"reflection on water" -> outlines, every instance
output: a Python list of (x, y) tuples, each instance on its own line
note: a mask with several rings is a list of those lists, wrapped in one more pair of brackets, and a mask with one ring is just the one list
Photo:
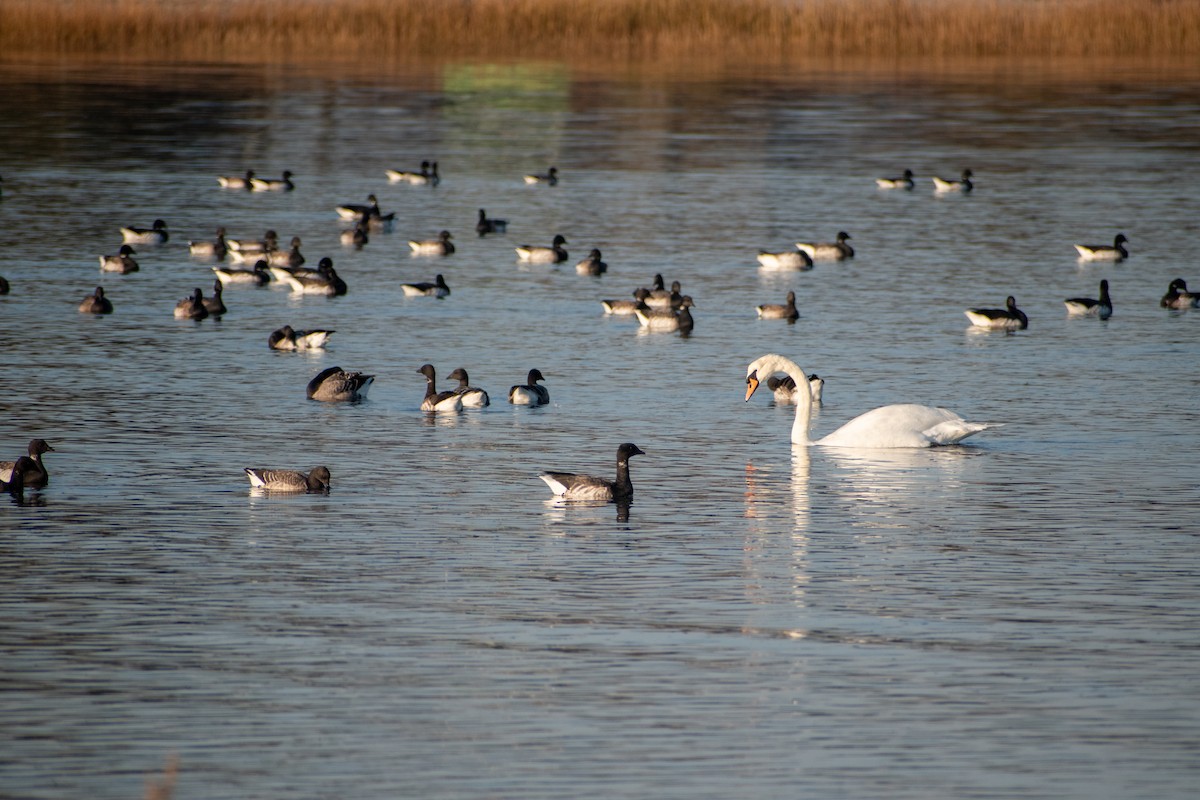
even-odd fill
[[(1059, 798), (1190, 797), (1197, 781), (1193, 651), (1200, 614), (1189, 509), (1197, 507), (1195, 385), (1181, 368), (1197, 350), (1200, 316), (1157, 307), (1166, 284), (1193, 269), (1194, 204), (1184, 182), (1199, 154), (1196, 74), (1065, 76), (1039, 69), (840, 73), (811, 65), (769, 74), (582, 73), (551, 64), (449, 64), (389, 72), (2, 64), (0, 271), (14, 287), (0, 302), (7, 459), (38, 434), (54, 444), (51, 486), (0, 505), (4, 671), (2, 792), (21, 797), (132, 797), (169, 751), (180, 753), (179, 797), (387, 796), (614, 797), (842, 796)], [(1004, 423), (955, 448), (868, 451), (790, 446), (793, 407), (743, 401), (745, 363), (765, 351), (785, 353), (827, 378), (823, 429), (893, 401), (945, 405), (969, 418)], [(176, 322), (173, 302), (213, 276), (183, 245), (224, 225), (232, 236), (301, 235), (309, 262), (329, 254), (351, 289), (341, 298), (230, 288), (220, 324)], [(653, 452), (636, 466), (637, 505), (563, 503), (536, 477), (555, 453), (601, 464), (623, 440)], [(634, 335), (636, 321), (605, 318), (597, 299), (628, 296), (656, 273), (681, 282), (700, 308), (691, 337)], [(786, 275), (758, 270), (755, 252), (839, 230), (853, 233), (856, 258)], [(463, 366), (495, 404), (459, 414), (423, 414), (419, 365)], [(257, 496), (240, 471), (245, 464), (318, 465), (333, 472), (329, 495)], [(406, 244), (447, 228), (459, 250), (437, 264), (454, 290), (443, 302), (406, 302), (398, 283), (431, 277)], [(97, 275), (96, 255), (113, 251), (119, 224), (166, 218), (172, 240), (138, 255), (139, 273)], [(611, 269), (601, 278), (516, 263), (512, 247), (565, 234), (577, 256), (599, 247)], [(343, 249), (335, 204), (374, 193), (398, 221), (359, 250)], [(323, 364), (377, 374), (369, 401), (331, 406), (307, 401), (302, 389)], [(1032, 321), (1020, 335), (964, 335), (963, 308), (1013, 293)], [(1067, 320), (1061, 298), (1092, 293), (1107, 278), (1119, 310), (1104, 326)], [(1072, 242), (1110, 239), (1119, 229), (1139, 244), (1127, 263), (1079, 267)], [(298, 357), (266, 347), (281, 325), (338, 330), (325, 349)], [(222, 192), (214, 177), (294, 170), (294, 193)], [(555, 401), (532, 410), (495, 401), (537, 366)], [(388, 184), (382, 170), (438, 159), (443, 182), (430, 190)], [(972, 167), (978, 181), (971, 197), (935, 199), (928, 177)], [(795, 290), (802, 316), (793, 326), (758, 323), (753, 308)], [(118, 311), (84, 320), (74, 306), (100, 282)], [(873, 178), (910, 167), (921, 181), (913, 192), (877, 192)], [(507, 236), (474, 237), (478, 208), (511, 221)], [(558, 187), (525, 187), (521, 173), (559, 166)]]

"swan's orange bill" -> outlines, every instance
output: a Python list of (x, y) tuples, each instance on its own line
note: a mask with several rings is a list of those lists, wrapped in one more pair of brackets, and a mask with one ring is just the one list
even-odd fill
[(756, 371), (748, 376), (746, 381), (747, 383), (747, 389), (745, 399), (747, 402), (758, 388), (759, 384)]

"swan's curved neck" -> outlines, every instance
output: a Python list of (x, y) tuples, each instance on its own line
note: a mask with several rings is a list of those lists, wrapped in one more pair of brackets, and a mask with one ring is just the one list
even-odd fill
[(776, 354), (770, 354), (757, 360), (752, 366), (758, 373), (759, 380), (765, 382), (766, 378), (775, 373), (785, 372), (796, 384), (794, 395), (796, 411), (791, 433), (792, 444), (807, 445), (811, 443), (808, 433), (811, 421), (812, 399), (807, 375), (799, 365), (787, 358)]

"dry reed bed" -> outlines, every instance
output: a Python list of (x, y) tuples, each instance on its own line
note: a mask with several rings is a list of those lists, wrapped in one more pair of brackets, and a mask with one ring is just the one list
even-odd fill
[(1193, 0), (174, 0), (5, 0), (0, 5), (0, 54), (260, 61), (448, 56), (590, 58), (746, 57), (758, 60), (839, 56), (859, 58), (1066, 57), (1182, 59), (1200, 56), (1200, 4)]

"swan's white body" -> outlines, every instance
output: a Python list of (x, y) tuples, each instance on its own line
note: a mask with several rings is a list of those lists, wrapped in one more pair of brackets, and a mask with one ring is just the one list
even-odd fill
[[(913, 404), (894, 404), (873, 409), (851, 420), (830, 434), (818, 440), (810, 440), (808, 433), (811, 421), (812, 401), (810, 393), (799, 391), (794, 393), (797, 409), (790, 438), (793, 444), (869, 448), (903, 448), (954, 444), (993, 425), (967, 422), (953, 412), (946, 409)], [(747, 401), (752, 396), (759, 384), (772, 374), (783, 372), (790, 376), (798, 386), (808, 385), (807, 375), (796, 363), (780, 355), (767, 354), (752, 362), (747, 369)]]

